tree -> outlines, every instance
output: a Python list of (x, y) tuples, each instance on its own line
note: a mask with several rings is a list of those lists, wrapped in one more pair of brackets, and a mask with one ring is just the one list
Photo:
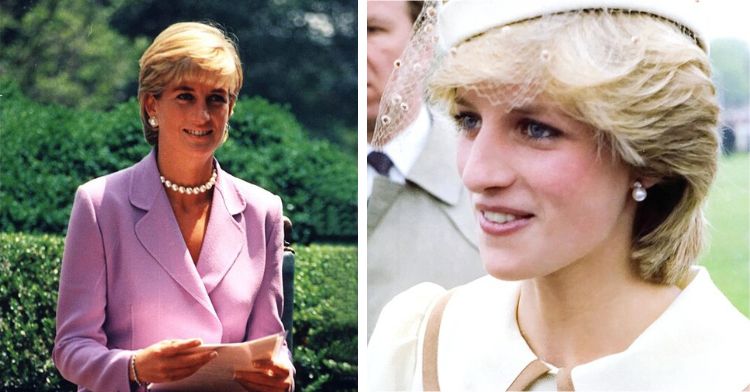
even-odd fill
[(61, 104), (71, 107), (103, 109), (137, 94), (138, 59), (155, 36), (170, 24), (180, 21), (213, 21), (237, 37), (246, 76), (242, 94), (246, 96), (258, 95), (277, 103), (287, 104), (303, 125), (315, 134), (345, 145), (351, 152), (356, 151), (356, 52), (356, 16), (357, 2), (349, 0), (290, 0), (220, 1), (174, 0), (8, 0), (0, 10), (0, 72), (18, 81), (27, 95), (40, 102)]
[(130, 40), (122, 36), (109, 27), (108, 20), (115, 7), (105, 4), (95, 4), (88, 0), (11, 1), (0, 10), (0, 33), (3, 50), (0, 55), (0, 72), (8, 75), (19, 82), (27, 95), (40, 102), (57, 103), (73, 107), (103, 109), (128, 98), (126, 87), (138, 75), (137, 58), (146, 46), (146, 40), (142, 38)]

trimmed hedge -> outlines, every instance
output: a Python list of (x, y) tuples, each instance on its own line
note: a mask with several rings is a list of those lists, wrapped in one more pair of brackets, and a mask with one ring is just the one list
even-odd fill
[(317, 246), (299, 247), (296, 251), (294, 322), (294, 358), (297, 371), (297, 382), (307, 390), (340, 391), (357, 389), (357, 355), (358, 349), (357, 326), (357, 256), (356, 247), (327, 246)]
[[(125, 168), (140, 160), (151, 149), (143, 139), (137, 102), (133, 100), (117, 106), (109, 112), (75, 110), (53, 105), (42, 105), (26, 99), (14, 82), (0, 78), (0, 168), (0, 231), (64, 234), (76, 188), (88, 180)], [(238, 177), (257, 184), (281, 196), (285, 206), (285, 213), (294, 223), (294, 241), (304, 243), (315, 241), (355, 242), (357, 232), (357, 174), (355, 157), (343, 153), (327, 142), (309, 139), (303, 129), (286, 108), (257, 98), (239, 100), (231, 121), (230, 139), (217, 151), (217, 157), (227, 171)]]
[[(74, 386), (61, 378), (51, 360), (55, 331), (55, 315), (59, 274), (64, 240), (61, 236), (6, 233), (0, 233), (0, 390), (67, 391), (75, 390)], [(296, 383), (300, 391), (355, 390), (357, 385), (357, 309), (356, 305), (357, 287), (357, 252), (355, 246), (325, 245), (296, 246), (296, 262), (294, 320), (294, 358), (297, 371)]]
[(55, 317), (59, 271), (63, 248), (63, 237), (46, 235), (38, 236), (7, 234), (0, 233), (0, 385), (2, 390), (18, 390), (63, 391), (76, 390), (73, 385), (62, 379), (51, 360), (51, 354), (55, 332)]

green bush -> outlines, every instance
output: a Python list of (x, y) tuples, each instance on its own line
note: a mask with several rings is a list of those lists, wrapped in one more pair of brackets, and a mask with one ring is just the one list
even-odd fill
[(217, 151), (217, 157), (225, 169), (236, 176), (257, 184), (280, 195), (285, 205), (285, 214), (293, 220), (295, 240), (300, 242), (319, 241), (355, 241), (357, 231), (357, 172), (355, 159), (337, 150), (332, 144), (321, 141), (313, 141), (306, 137), (300, 125), (289, 112), (260, 98), (252, 98), (238, 101), (231, 123), (230, 139)]
[[(59, 271), (63, 248), (63, 238), (59, 236), (0, 233), (0, 390), (68, 391), (75, 389), (71, 384), (62, 379), (52, 363), (51, 354), (55, 332), (55, 316)], [(298, 390), (308, 391), (329, 390), (356, 390), (357, 358), (357, 317), (356, 246), (296, 246), (296, 261), (294, 321), (295, 362)]]
[[(143, 139), (137, 102), (133, 100), (117, 106), (109, 112), (75, 110), (53, 105), (41, 105), (25, 98), (15, 83), (0, 78), (0, 135), (2, 142), (0, 157), (0, 231), (64, 234), (77, 186), (91, 179), (128, 167), (146, 155), (150, 148)], [(356, 215), (357, 179), (356, 160), (323, 141), (311, 140), (287, 109), (258, 98), (239, 100), (232, 121), (229, 141), (217, 151), (217, 157), (224, 168), (235, 176), (257, 184), (281, 196), (285, 204), (285, 213), (294, 223), (294, 240), (307, 244), (312, 241), (353, 241), (356, 237), (357, 224)]]
[(51, 360), (51, 354), (55, 332), (55, 316), (60, 262), (62, 257), (63, 241), (61, 237), (48, 235), (36, 236), (5, 234), (0, 234), (0, 385), (2, 390), (75, 391), (73, 385), (62, 379)]
[(307, 390), (357, 390), (357, 255), (355, 247), (330, 246), (312, 245), (296, 249), (296, 262), (294, 317), (294, 357), (297, 370), (297, 382)]

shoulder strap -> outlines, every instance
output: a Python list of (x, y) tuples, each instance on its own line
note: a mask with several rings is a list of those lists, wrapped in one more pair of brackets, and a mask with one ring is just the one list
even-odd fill
[(428, 319), (425, 332), (423, 346), (422, 365), (423, 391), (440, 391), (438, 380), (437, 358), (438, 350), (438, 339), (441, 322), (444, 309), (455, 290), (455, 288), (441, 295), (436, 301), (436, 303), (431, 312)]

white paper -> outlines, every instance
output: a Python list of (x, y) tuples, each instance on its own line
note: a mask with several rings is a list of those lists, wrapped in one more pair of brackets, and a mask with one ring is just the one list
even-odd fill
[(201, 391), (242, 392), (246, 391), (241, 385), (233, 380), (235, 370), (250, 370), (254, 368), (253, 363), (254, 361), (271, 359), (276, 356), (284, 340), (286, 331), (247, 342), (227, 344), (208, 344), (199, 346), (194, 350), (217, 350), (218, 356), (199, 369), (196, 373), (182, 380), (167, 383), (151, 384), (150, 389), (156, 391)]

